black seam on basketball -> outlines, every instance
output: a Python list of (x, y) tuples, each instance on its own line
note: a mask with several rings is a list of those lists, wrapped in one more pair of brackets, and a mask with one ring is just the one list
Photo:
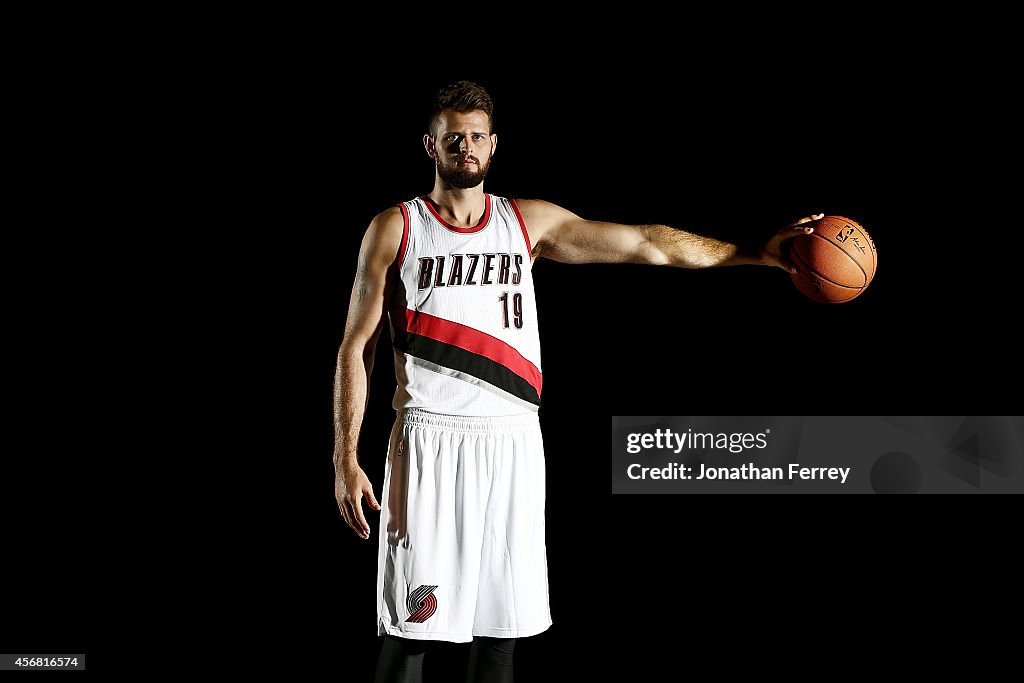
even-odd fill
[(810, 236), (819, 238), (824, 240), (838, 249), (844, 254), (848, 256), (857, 266), (861, 271), (864, 276), (865, 282), (864, 288), (869, 284), (869, 278), (860, 263), (849, 253), (841, 246), (816, 232), (811, 232)]
[(812, 268), (800, 255), (798, 251), (794, 249), (795, 250), (791, 250), (791, 258), (795, 257), (795, 260), (801, 261), (806, 268), (806, 270), (813, 273), (822, 279), (840, 287), (850, 289), (862, 290), (866, 287), (844, 285), (834, 281)]

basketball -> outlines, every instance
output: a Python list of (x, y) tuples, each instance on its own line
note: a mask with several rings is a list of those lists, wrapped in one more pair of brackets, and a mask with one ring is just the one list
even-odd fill
[(798, 271), (790, 276), (797, 289), (813, 300), (822, 303), (841, 303), (849, 301), (863, 293), (873, 279), (877, 264), (877, 254), (875, 244), (861, 225), (851, 219), (839, 216), (826, 216), (813, 223), (814, 233), (794, 237), (789, 245), (788, 256)]

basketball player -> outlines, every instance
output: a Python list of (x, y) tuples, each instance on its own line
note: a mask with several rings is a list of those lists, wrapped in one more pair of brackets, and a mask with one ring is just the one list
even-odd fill
[[(339, 351), (335, 390), (337, 501), (345, 522), (364, 540), (371, 536), (362, 501), (381, 511), (377, 589), (377, 630), (384, 638), (377, 669), (377, 681), (419, 681), (426, 641), (472, 642), (468, 681), (511, 682), (514, 640), (544, 632), (550, 625), (545, 537), (545, 464), (538, 416), (542, 387), (538, 323), (531, 269), (537, 257), (567, 263), (620, 262), (696, 268), (743, 264), (771, 265), (793, 270), (780, 253), (782, 241), (813, 231), (813, 215), (782, 229), (756, 254), (742, 254), (735, 245), (660, 225), (624, 225), (586, 220), (559, 206), (541, 200), (516, 200), (486, 193), (482, 186), (496, 150), (497, 137), (492, 131), (492, 100), (481, 86), (464, 80), (440, 90), (423, 144), (436, 169), (433, 191), (382, 212), (371, 221), (362, 242), (343, 342)], [(381, 505), (356, 457), (375, 347), (386, 320), (393, 343), (397, 383), (393, 406), (397, 413), (387, 453)]]

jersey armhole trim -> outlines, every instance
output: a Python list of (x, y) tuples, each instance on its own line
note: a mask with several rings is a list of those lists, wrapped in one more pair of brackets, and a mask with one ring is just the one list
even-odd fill
[(532, 253), (532, 247), (528, 233), (525, 224), (525, 222), (515, 199), (510, 198), (510, 203), (517, 217), (525, 240), (528, 248), (528, 255)]
[(403, 217), (403, 233), (402, 238), (396, 258), (397, 267), (400, 268), (403, 264), (405, 254), (408, 241), (410, 226), (410, 218), (407, 206), (406, 206), (404, 202), (397, 205), (400, 207)]

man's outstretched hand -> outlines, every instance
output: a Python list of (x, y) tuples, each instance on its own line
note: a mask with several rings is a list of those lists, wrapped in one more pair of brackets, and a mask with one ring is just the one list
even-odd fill
[(368, 539), (370, 534), (370, 528), (363, 514), (362, 504), (364, 496), (372, 508), (379, 511), (381, 508), (374, 496), (371, 484), (363, 471), (357, 464), (343, 466), (336, 473), (335, 493), (337, 502), (344, 520), (362, 539)]
[(783, 253), (783, 245), (786, 241), (802, 235), (813, 233), (815, 222), (825, 216), (821, 213), (814, 215), (802, 218), (791, 224), (779, 230), (765, 246), (761, 248), (759, 255), (763, 264), (777, 266), (792, 274), (797, 272), (795, 265)]

